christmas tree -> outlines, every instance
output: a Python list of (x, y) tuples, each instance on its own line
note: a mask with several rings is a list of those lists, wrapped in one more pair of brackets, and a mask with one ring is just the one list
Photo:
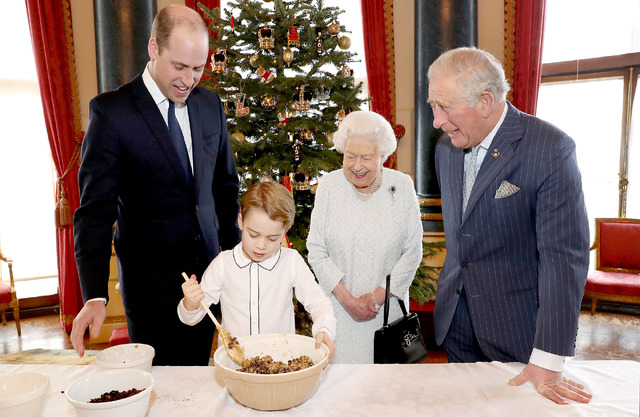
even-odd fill
[(351, 111), (359, 109), (365, 100), (357, 96), (362, 90), (362, 83), (355, 84), (352, 70), (347, 66), (357, 58), (348, 49), (351, 42), (338, 18), (342, 11), (335, 7), (325, 7), (324, 1), (284, 1), (230, 0), (225, 10), (202, 8), (206, 17), (211, 19), (212, 71), (208, 72), (211, 78), (201, 81), (202, 85), (216, 92), (224, 102), (229, 131), (243, 190), (256, 182), (267, 179), (282, 183), (291, 189), (297, 206), (296, 220), (288, 235), (292, 246), (305, 255), (307, 234), (317, 181), (322, 174), (341, 167), (341, 156), (333, 149), (332, 136), (342, 118)]

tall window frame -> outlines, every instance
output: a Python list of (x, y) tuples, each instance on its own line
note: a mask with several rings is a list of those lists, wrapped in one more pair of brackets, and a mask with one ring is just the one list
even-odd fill
[[(640, 52), (626, 54), (542, 64), (542, 72), (541, 83), (557, 83), (590, 80), (596, 80), (622, 78), (623, 91), (622, 96), (623, 101), (622, 106), (620, 137), (620, 159), (618, 177), (618, 217), (627, 217), (628, 198), (630, 150), (631, 145), (633, 112), (640, 69)], [(640, 206), (640, 200), (633, 203)]]

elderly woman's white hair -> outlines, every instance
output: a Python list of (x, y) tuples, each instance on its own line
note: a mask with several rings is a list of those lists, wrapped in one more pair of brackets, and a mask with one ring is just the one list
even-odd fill
[(337, 131), (334, 135), (333, 140), (336, 150), (343, 155), (347, 141), (354, 136), (359, 136), (364, 137), (377, 145), (379, 153), (384, 162), (397, 148), (397, 141), (393, 130), (389, 122), (382, 116), (374, 112), (368, 111), (354, 111), (346, 116), (341, 122)]

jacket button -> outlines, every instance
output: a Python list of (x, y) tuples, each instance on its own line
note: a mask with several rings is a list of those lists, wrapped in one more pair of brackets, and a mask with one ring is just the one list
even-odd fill
[(466, 268), (468, 267), (468, 263), (466, 262), (462, 262), (461, 265), (462, 268)]
[(195, 236), (194, 239), (196, 242), (200, 241), (201, 239), (201, 234), (200, 236), (199, 234)]
[(198, 212), (199, 208), (197, 204), (195, 207), (195, 211)]
[(460, 289), (456, 289), (456, 294), (460, 295), (461, 294), (461, 290)]

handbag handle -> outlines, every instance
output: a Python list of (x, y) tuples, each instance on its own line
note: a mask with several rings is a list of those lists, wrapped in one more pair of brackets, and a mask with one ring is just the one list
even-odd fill
[[(388, 327), (389, 306), (390, 290), (390, 279), (391, 277), (389, 273), (386, 278), (386, 289), (384, 305), (384, 316), (383, 327)], [(403, 300), (395, 296), (393, 297), (397, 299), (401, 309), (404, 316), (407, 316), (408, 314)]]

